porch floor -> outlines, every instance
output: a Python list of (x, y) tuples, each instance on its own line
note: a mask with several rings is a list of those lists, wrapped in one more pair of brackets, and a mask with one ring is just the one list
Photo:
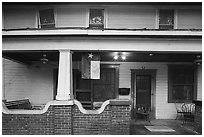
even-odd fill
[[(143, 120), (131, 120), (130, 125), (130, 135), (197, 135), (198, 133), (194, 131), (193, 124), (194, 123), (189, 122), (182, 125), (182, 121), (180, 120), (165, 120), (161, 119), (163, 120), (151, 120), (150, 122)], [(174, 132), (151, 132), (144, 127), (145, 126), (166, 126), (176, 131)]]

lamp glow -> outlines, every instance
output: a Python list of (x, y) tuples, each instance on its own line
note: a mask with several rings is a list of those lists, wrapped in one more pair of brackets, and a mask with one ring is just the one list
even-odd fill
[(126, 60), (126, 56), (122, 55), (124, 56), (121, 56), (122, 60)]
[(114, 60), (116, 60), (120, 57), (117, 55), (116, 55), (114, 56)]

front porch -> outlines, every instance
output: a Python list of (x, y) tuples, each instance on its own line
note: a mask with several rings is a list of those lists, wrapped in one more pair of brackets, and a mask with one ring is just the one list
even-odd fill
[[(3, 129), (5, 134), (101, 134), (130, 134), (130, 120), (134, 117), (133, 112), (137, 105), (146, 103), (151, 110), (155, 119), (176, 119), (175, 99), (180, 99), (180, 101), (191, 101), (195, 99), (201, 100), (201, 82), (202, 66), (200, 62), (201, 58), (201, 53), (199, 50), (199, 40), (194, 43), (196, 50), (193, 50), (193, 44), (181, 39), (172, 42), (166, 39), (158, 40), (153, 40), (149, 39), (145, 41), (141, 39), (130, 38), (124, 42), (123, 39), (118, 38), (102, 39), (91, 38), (78, 40), (74, 39), (62, 38), (56, 40), (49, 38), (45, 40), (43, 38), (17, 39), (4, 39), (3, 62), (3, 100), (16, 100), (28, 98), (32, 106), (44, 106), (39, 110), (10, 110), (3, 111), (4, 126)], [(100, 56), (100, 75), (101, 79), (82, 79), (82, 54), (96, 54)], [(179, 78), (186, 80), (179, 81), (179, 87), (174, 87), (174, 90), (169, 91), (169, 68), (172, 73), (177, 70), (175, 75), (181, 74)], [(179, 90), (183, 90), (181, 94), (175, 93)], [(96, 42), (99, 46), (100, 50), (96, 49)], [(177, 52), (173, 47), (180, 48)], [(120, 45), (118, 50), (116, 45)], [(186, 46), (186, 50), (181, 46)], [(187, 78), (185, 74), (190, 74)], [(153, 48), (158, 45), (157, 49)], [(162, 49), (160, 52), (158, 48)]]

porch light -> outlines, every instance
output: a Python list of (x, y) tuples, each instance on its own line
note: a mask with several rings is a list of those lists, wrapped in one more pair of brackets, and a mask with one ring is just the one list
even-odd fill
[(115, 55), (114, 58), (114, 60), (118, 60), (119, 56), (117, 55)]
[(46, 59), (46, 54), (43, 54), (43, 57), (40, 59), (43, 64), (46, 64), (48, 61), (47, 57)]
[(126, 56), (124, 55), (121, 56), (122, 60), (126, 60)]
[(149, 53), (149, 56), (153, 56), (154, 54), (153, 53)]
[(125, 59), (126, 61), (126, 54), (125, 56), (126, 53), (125, 52), (121, 53), (118, 53), (116, 52), (113, 58), (115, 59), (113, 60), (118, 60), (119, 59), (124, 61)]
[(193, 62), (197, 65), (201, 65), (202, 63), (201, 55), (197, 55), (196, 57), (197, 59)]

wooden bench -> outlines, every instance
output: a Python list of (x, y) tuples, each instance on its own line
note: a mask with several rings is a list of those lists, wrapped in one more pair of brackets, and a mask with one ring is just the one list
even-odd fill
[(30, 104), (29, 99), (22, 99), (22, 100), (8, 101), (5, 100), (3, 101), (7, 108), (10, 109), (28, 109), (28, 110), (32, 109), (31, 102)]

